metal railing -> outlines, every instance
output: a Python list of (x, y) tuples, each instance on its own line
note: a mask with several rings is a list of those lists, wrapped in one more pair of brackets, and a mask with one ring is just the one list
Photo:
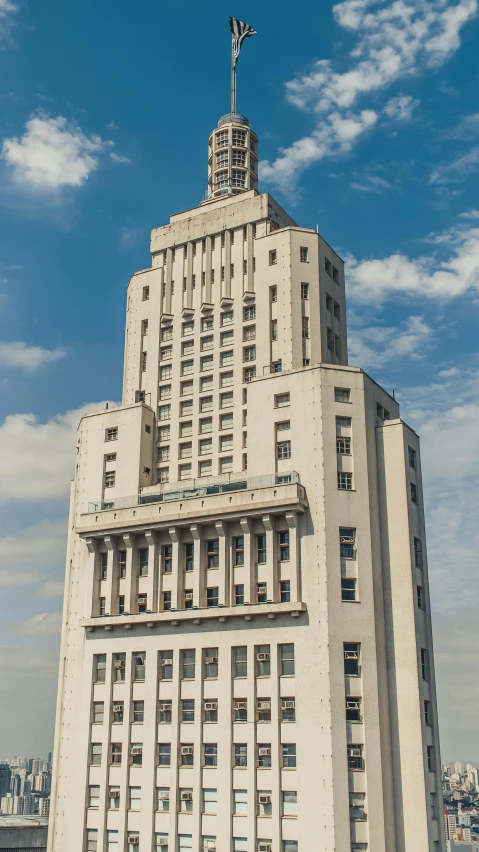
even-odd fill
[(147, 504), (181, 500), (198, 497), (204, 497), (244, 490), (250, 490), (278, 485), (294, 483), (300, 483), (299, 474), (295, 471), (271, 474), (255, 477), (242, 477), (237, 474), (227, 474), (214, 479), (207, 479), (189, 480), (186, 487), (177, 482), (174, 487), (166, 484), (158, 486), (154, 493), (142, 493), (106, 501), (88, 502), (88, 513), (92, 513), (105, 510), (128, 508)]

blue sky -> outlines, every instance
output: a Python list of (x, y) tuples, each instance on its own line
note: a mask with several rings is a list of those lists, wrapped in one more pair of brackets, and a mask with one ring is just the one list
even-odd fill
[[(0, 696), (3, 722), (0, 757), (47, 752), (52, 743), (66, 514), (76, 426), (84, 407), (120, 398), (126, 285), (132, 271), (149, 266), (148, 233), (176, 211), (198, 204), (206, 188), (207, 139), (219, 116), (229, 110), (229, 22), (222, 3), (85, 0), (60, 4), (51, 0), (0, 0)], [(238, 109), (249, 117), (260, 140), (261, 189), (270, 191), (302, 225), (315, 227), (347, 260), (350, 362), (364, 368), (400, 399), (403, 416), (422, 436), (443, 759), (479, 760), (476, 714), (479, 666), (477, 554), (479, 550), (479, 473), (478, 432), (479, 348), (477, 330), (479, 310), (479, 81), (477, 0), (398, 0), (394, 3), (346, 0), (334, 6), (323, 3), (245, 2), (231, 11), (254, 26), (259, 34), (246, 42), (239, 62)]]

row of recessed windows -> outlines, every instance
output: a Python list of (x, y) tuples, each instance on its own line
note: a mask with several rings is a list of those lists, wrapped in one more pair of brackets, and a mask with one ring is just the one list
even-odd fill
[[(279, 675), (284, 677), (295, 675), (295, 666), (294, 643), (277, 645)], [(254, 650), (254, 669), (256, 677), (271, 677), (271, 645), (257, 645)], [(218, 648), (204, 648), (198, 653), (201, 659), (203, 678), (214, 679), (218, 678), (219, 655)], [(231, 650), (232, 674), (233, 678), (246, 678), (248, 674), (248, 646), (234, 646)], [(193, 680), (196, 675), (196, 649), (182, 649), (179, 653), (179, 672), (181, 680)], [(159, 680), (169, 680), (173, 679), (174, 654), (172, 650), (159, 651)], [(144, 681), (146, 672), (146, 652), (133, 652), (132, 657), (132, 677), (134, 681)], [(106, 683), (107, 654), (96, 654), (93, 663), (93, 679), (95, 683)], [(115, 682), (125, 682), (126, 655), (122, 653), (113, 653), (112, 668)]]
[[(198, 422), (198, 434), (206, 434), (213, 431), (213, 417), (207, 417), (205, 418), (200, 418)], [(221, 431), (233, 428), (234, 422), (233, 413), (219, 415), (219, 422), (218, 426)], [(184, 438), (192, 436), (193, 432), (193, 421), (182, 421), (179, 425), (179, 437)], [(169, 424), (159, 426), (158, 433), (158, 439), (160, 442), (169, 441), (171, 436), (171, 429)]]
[[(108, 852), (120, 852), (124, 849), (123, 842), (123, 835), (121, 835), (121, 849), (120, 847), (119, 832), (115, 830), (106, 830), (106, 846), (102, 847)], [(193, 852), (193, 836), (189, 834), (179, 834), (175, 846), (176, 852)], [(86, 829), (86, 852), (98, 852), (98, 829)], [(154, 837), (154, 852), (168, 852), (168, 834), (156, 833)], [(216, 838), (209, 835), (202, 835), (201, 842), (201, 852), (217, 852)], [(248, 839), (243, 837), (232, 837), (232, 852), (247, 852), (251, 848), (248, 844)], [(139, 832), (127, 832), (127, 852), (137, 852), (139, 845)], [(298, 842), (294, 840), (281, 840), (281, 852), (298, 852)], [(271, 840), (258, 840), (256, 847), (257, 852), (272, 852), (273, 845)], [(365, 852), (367, 845), (355, 845), (351, 846), (351, 852)], [(181, 795), (186, 797), (188, 791), (183, 791)], [(185, 807), (179, 809), (184, 812), (189, 812)], [(246, 793), (246, 791), (233, 791), (239, 793)], [(233, 813), (241, 813), (239, 810)]]
[[(309, 252), (308, 247), (301, 246), (299, 251), (300, 257), (300, 262), (309, 262)], [(278, 254), (277, 249), (273, 249), (269, 251), (269, 265), (276, 265), (278, 260)], [(302, 298), (308, 298), (307, 295)]]
[[(283, 743), (280, 746), (280, 752), (281, 768), (296, 769), (296, 743)], [(256, 766), (262, 768), (272, 768), (272, 754), (271, 743), (257, 743), (256, 748)], [(178, 765), (184, 767), (194, 767), (195, 746), (190, 743), (180, 743), (178, 749)], [(233, 743), (233, 767), (248, 767), (248, 743)], [(216, 767), (218, 763), (218, 750), (217, 743), (203, 743), (202, 765), (208, 767)], [(171, 743), (157, 743), (157, 766), (171, 766), (171, 760), (172, 754)], [(132, 743), (129, 748), (129, 764), (135, 766), (142, 766), (143, 748), (143, 743)], [(110, 743), (109, 764), (114, 765), (121, 765), (123, 758), (123, 743)], [(90, 743), (90, 761), (92, 765), (101, 765), (103, 753), (103, 743)]]
[[(255, 721), (261, 723), (272, 722), (272, 702), (270, 697), (256, 698)], [(296, 721), (295, 701), (294, 697), (282, 697), (279, 701), (279, 716), (281, 722), (292, 722)], [(232, 702), (232, 722), (248, 722), (248, 705), (247, 698), (235, 698)], [(203, 700), (203, 712), (200, 720), (206, 723), (218, 723), (218, 700), (209, 698)], [(193, 723), (195, 719), (195, 699), (183, 699), (180, 706), (179, 721), (183, 723)], [(172, 720), (173, 704), (171, 700), (163, 699), (159, 701), (157, 720), (159, 724), (171, 724)], [(133, 724), (142, 724), (144, 720), (144, 700), (134, 700), (132, 704), (129, 721)], [(125, 720), (125, 710), (123, 701), (112, 701), (112, 724), (122, 724)], [(92, 724), (104, 724), (105, 715), (104, 701), (94, 701), (92, 707)]]
[[(222, 453), (233, 450), (234, 443), (232, 434), (219, 436), (218, 445), (218, 451)], [(197, 455), (210, 455), (213, 451), (213, 438), (199, 439)], [(178, 444), (178, 458), (188, 458), (193, 456), (193, 451), (192, 442), (187, 443)], [(165, 462), (170, 460), (170, 445), (158, 447), (158, 462)], [(212, 424), (211, 427), (203, 430), (205, 431), (212, 431)]]
[[(170, 787), (156, 787), (155, 811), (169, 812), (171, 799), (179, 804), (179, 812), (191, 812), (193, 808), (193, 797), (191, 788), (180, 788), (177, 796), (170, 792)], [(217, 815), (217, 788), (203, 788), (201, 792), (202, 798), (202, 813)], [(297, 813), (297, 791), (281, 791), (282, 801), (282, 816), (296, 817)], [(248, 790), (233, 790), (233, 815), (246, 815), (248, 811)], [(257, 792), (257, 816), (272, 816), (272, 802), (271, 791), (261, 791)], [(128, 789), (128, 810), (140, 810), (141, 804), (141, 787), (131, 786)], [(116, 811), (120, 806), (120, 787), (115, 785), (109, 785), (107, 796), (107, 808)], [(90, 785), (88, 807), (93, 808), (100, 808), (100, 785)]]

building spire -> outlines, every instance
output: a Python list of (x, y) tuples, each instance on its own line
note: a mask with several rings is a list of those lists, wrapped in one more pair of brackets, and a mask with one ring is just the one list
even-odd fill
[(232, 35), (232, 73), (231, 96), (231, 113), (236, 114), (236, 65), (238, 60), (242, 45), (245, 39), (256, 34), (256, 31), (248, 24), (230, 16), (230, 28)]

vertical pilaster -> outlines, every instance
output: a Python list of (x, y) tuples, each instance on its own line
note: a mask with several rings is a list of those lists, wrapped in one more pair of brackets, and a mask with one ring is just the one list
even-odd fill
[(299, 601), (301, 596), (300, 589), (300, 572), (299, 557), (300, 553), (299, 542), (298, 514), (294, 512), (290, 512), (286, 514), (286, 521), (289, 527), (290, 545), (290, 587), (291, 601)]
[(88, 562), (89, 566), (88, 579), (88, 588), (87, 599), (90, 603), (89, 614), (97, 615), (99, 611), (98, 593), (99, 583), (99, 574), (98, 543), (96, 539), (90, 538), (85, 540), (89, 556)]
[(123, 539), (126, 549), (126, 578), (125, 601), (125, 612), (132, 613), (136, 611), (137, 579), (136, 550), (135, 537), (131, 534), (124, 534)]
[(273, 601), (278, 600), (279, 589), (278, 588), (278, 558), (275, 528), (275, 521), (274, 516), (266, 515), (261, 518), (265, 527), (266, 539), (266, 557), (267, 561), (266, 566), (267, 598)]
[(253, 226), (252, 224), (247, 224), (247, 274), (244, 281), (245, 289), (250, 292), (254, 292), (254, 249)]
[(202, 301), (207, 303), (211, 303), (212, 297), (211, 277), (212, 263), (212, 253), (211, 238), (209, 235), (206, 239), (206, 258), (205, 273), (206, 271), (205, 280), (204, 297)]
[(150, 530), (145, 532), (145, 536), (148, 547), (148, 570), (147, 593), (147, 609), (153, 612), (159, 611), (158, 590), (158, 538), (154, 531)]
[(227, 530), (227, 525), (222, 521), (217, 521), (215, 524), (219, 539), (219, 564), (218, 595), (218, 601), (219, 605), (229, 605), (229, 554)]
[(225, 245), (223, 255), (223, 261), (225, 269), (225, 277), (222, 286), (222, 297), (231, 298), (231, 234), (230, 230), (226, 230), (225, 235)]
[(244, 600), (245, 604), (254, 602), (255, 598), (256, 567), (255, 548), (255, 537), (251, 531), (251, 522), (249, 518), (245, 517), (240, 519), (240, 524), (244, 538), (244, 575), (245, 579)]
[(189, 308), (193, 307), (193, 291), (192, 287), (193, 271), (193, 244), (190, 240), (187, 245), (186, 277), (186, 292), (183, 296), (183, 306)]
[(106, 614), (117, 613), (118, 581), (115, 575), (117, 567), (117, 555), (115, 538), (112, 536), (108, 536), (103, 539), (107, 549), (107, 574), (105, 594), (105, 610)]
[(193, 590), (193, 607), (199, 607), (203, 605), (204, 591), (204, 582), (203, 549), (202, 530), (200, 526), (195, 524), (189, 527), (194, 541), (194, 566), (193, 573), (191, 578)]
[(171, 527), (168, 531), (171, 540), (172, 548), (172, 583), (171, 606), (174, 610), (183, 608), (182, 579), (179, 562), (179, 530), (175, 527)]

